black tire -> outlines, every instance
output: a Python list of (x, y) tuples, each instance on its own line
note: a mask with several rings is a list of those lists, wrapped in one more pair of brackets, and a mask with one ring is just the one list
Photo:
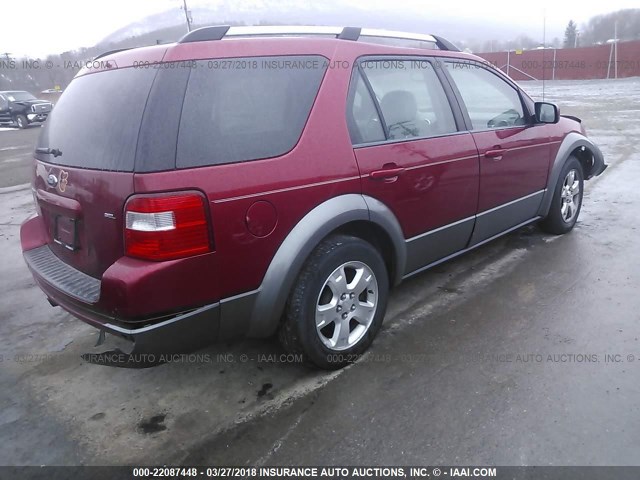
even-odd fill
[[(566, 163), (561, 172), (555, 187), (554, 193), (549, 212), (546, 218), (540, 222), (541, 228), (546, 232), (558, 235), (565, 234), (573, 229), (577, 221), (581, 209), (584, 189), (584, 176), (582, 166), (578, 159), (572, 156)], [(573, 196), (574, 200), (570, 205), (573, 213), (570, 219), (566, 219), (563, 213), (563, 206), (566, 201), (563, 194), (567, 177), (571, 171), (575, 171), (575, 175), (579, 188), (579, 193)]]
[[(323, 369), (332, 370), (341, 368), (357, 359), (370, 346), (381, 327), (386, 309), (389, 287), (388, 272), (381, 254), (369, 243), (359, 238), (346, 235), (334, 235), (324, 240), (312, 253), (305, 263), (290, 294), (286, 307), (284, 318), (279, 330), (279, 338), (282, 345), (289, 353), (301, 354), (305, 363), (309, 363)], [(321, 339), (321, 335), (329, 341), (316, 327), (316, 310), (327, 290), (330, 296), (336, 295), (326, 283), (332, 275), (346, 265), (345, 273), (354, 265), (368, 267), (367, 275), (373, 274), (373, 279), (357, 298), (347, 295), (346, 300), (336, 297), (341, 314), (327, 311), (327, 316), (337, 316), (336, 320), (348, 324), (346, 332), (354, 334), (354, 344), (346, 349), (335, 350), (328, 347)], [(365, 302), (372, 302), (375, 306), (372, 319), (366, 328), (349, 315), (358, 316), (358, 312), (349, 313)], [(338, 328), (337, 337), (341, 327), (335, 322), (328, 322), (324, 329)], [(355, 275), (350, 281), (347, 272), (345, 286), (355, 284)], [(349, 318), (340, 320), (345, 313)], [(377, 283), (377, 293), (372, 290)]]
[(15, 123), (18, 128), (23, 129), (27, 128), (29, 124), (27, 119), (25, 115), (19, 115), (15, 116)]

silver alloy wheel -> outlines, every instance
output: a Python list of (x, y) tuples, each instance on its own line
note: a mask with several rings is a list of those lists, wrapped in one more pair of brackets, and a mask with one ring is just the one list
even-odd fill
[(359, 261), (353, 261), (345, 263), (334, 270), (324, 283), (317, 300), (315, 318), (316, 330), (322, 343), (328, 348), (335, 351), (342, 351), (352, 347), (359, 342), (366, 333), (371, 325), (377, 309), (378, 301), (378, 285), (375, 275), (369, 266)]
[(579, 207), (581, 191), (577, 169), (571, 169), (565, 177), (562, 187), (561, 196), (561, 217), (565, 223), (570, 223), (576, 215)]

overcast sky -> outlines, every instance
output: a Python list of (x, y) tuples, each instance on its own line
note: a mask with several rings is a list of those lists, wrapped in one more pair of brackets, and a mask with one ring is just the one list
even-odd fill
[[(84, 46), (92, 46), (114, 31), (148, 15), (171, 9), (179, 10), (183, 0), (3, 0), (0, 10), (3, 19), (0, 29), (0, 53), (9, 52), (14, 55), (28, 54), (34, 56), (60, 52)], [(422, 0), (404, 0), (400, 3), (406, 12), (413, 10), (423, 12), (428, 11), (435, 18), (459, 18), (472, 25), (478, 22), (504, 23), (514, 27), (521, 27), (523, 32), (535, 38), (541, 37), (543, 12), (547, 18), (547, 38), (562, 37), (564, 28), (571, 18), (579, 24), (595, 15), (625, 8), (639, 8), (638, 0), (579, 1), (545, 0), (518, 2), (514, 0), (457, 0), (449, 2)], [(343, 0), (344, 3), (373, 10), (398, 9), (398, 0)], [(216, 4), (216, 0), (188, 0), (189, 8)], [(260, 6), (261, 0), (236, 0)]]

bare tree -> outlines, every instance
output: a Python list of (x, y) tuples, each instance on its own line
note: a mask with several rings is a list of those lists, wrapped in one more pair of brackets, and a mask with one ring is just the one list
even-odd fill
[(581, 40), (587, 45), (604, 43), (608, 40), (613, 38), (617, 22), (617, 30), (618, 38), (623, 41), (634, 40), (640, 39), (640, 9), (625, 9), (619, 11), (594, 17), (589, 20), (582, 28)]

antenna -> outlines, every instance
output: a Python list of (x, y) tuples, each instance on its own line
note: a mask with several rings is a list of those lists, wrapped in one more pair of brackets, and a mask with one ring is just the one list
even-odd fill
[(191, 22), (189, 16), (189, 12), (187, 6), (186, 0), (183, 0), (183, 7), (185, 14), (186, 23), (188, 32), (191, 32)]
[(545, 63), (546, 45), (546, 9), (543, 9), (543, 57), (542, 61), (543, 65), (542, 86), (542, 100), (544, 103), (545, 97), (545, 83), (546, 73), (545, 69), (546, 61)]

